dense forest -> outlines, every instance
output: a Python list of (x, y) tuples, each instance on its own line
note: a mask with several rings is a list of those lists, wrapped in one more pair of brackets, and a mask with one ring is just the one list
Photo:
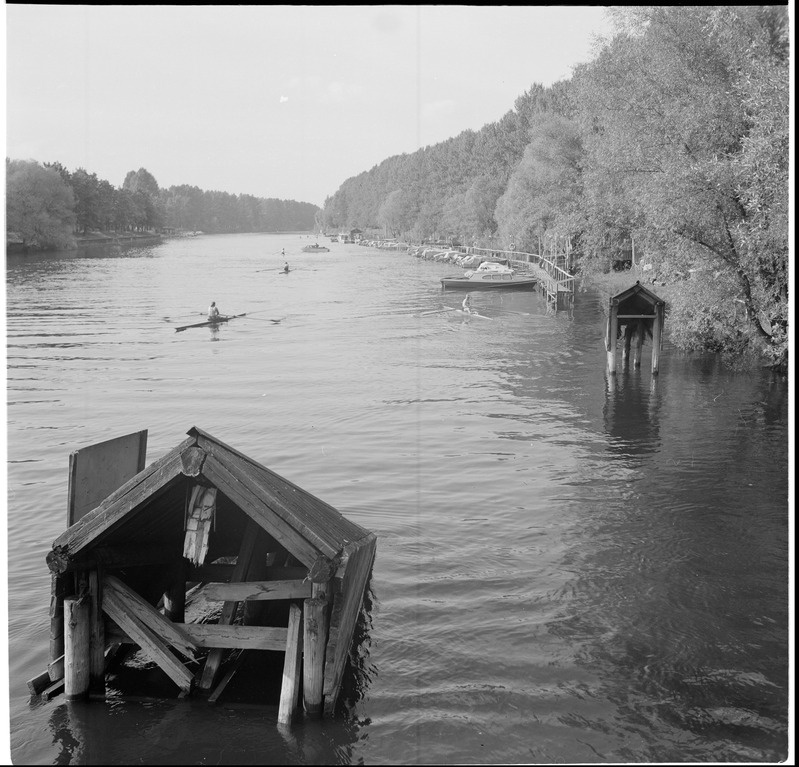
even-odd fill
[(7, 211), (7, 231), (14, 234), (25, 248), (56, 249), (74, 247), (76, 237), (92, 231), (125, 232), (201, 231), (207, 233), (309, 231), (313, 229), (319, 208), (309, 203), (201, 190), (197, 187), (184, 185), (160, 189), (156, 179), (144, 168), (128, 172), (120, 189), (81, 168), (71, 173), (58, 162), (41, 164), (37, 162), (6, 159)]
[(789, 112), (789, 35), (787, 6), (636, 7), (609, 9), (614, 33), (599, 45), (595, 59), (576, 68), (571, 78), (547, 88), (535, 83), (500, 121), (412, 153), (393, 157), (348, 180), (325, 202), (320, 220), (325, 229), (377, 228), (410, 241), (457, 239), (463, 243), (536, 252), (539, 242), (568, 241), (581, 273), (607, 271), (621, 242), (632, 237), (659, 282), (681, 283), (669, 307), (673, 341), (685, 348), (763, 354), (777, 365), (786, 365), (788, 340)]

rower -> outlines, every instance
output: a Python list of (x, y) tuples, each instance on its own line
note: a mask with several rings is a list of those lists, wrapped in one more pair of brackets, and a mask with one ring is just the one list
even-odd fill
[(462, 310), (468, 314), (472, 313), (472, 309), (470, 303), (470, 294), (467, 294), (462, 303)]
[(289, 273), (290, 270), (287, 262), (286, 261), (283, 268), (283, 272), (285, 273)]
[(209, 307), (208, 312), (208, 320), (212, 321), (220, 317), (220, 313), (214, 301), (212, 301)]

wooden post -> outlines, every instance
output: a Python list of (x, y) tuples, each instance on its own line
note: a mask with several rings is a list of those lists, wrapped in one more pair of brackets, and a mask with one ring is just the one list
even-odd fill
[(635, 333), (635, 344), (633, 362), (634, 368), (639, 368), (641, 364), (643, 346), (645, 333), (644, 320), (638, 320), (636, 324)]
[(166, 618), (175, 623), (185, 623), (186, 589), (186, 560), (182, 558), (174, 567), (174, 571), (173, 579), (168, 588), (163, 595), (164, 610), (164, 614)]
[(659, 369), (659, 356), (662, 340), (662, 333), (664, 321), (665, 305), (660, 302), (655, 308), (655, 318), (653, 322), (652, 357), (652, 376), (658, 375)]
[(632, 327), (629, 323), (624, 326), (623, 337), (622, 364), (624, 367), (628, 363), (632, 337)]
[(290, 724), (298, 702), (301, 676), (302, 654), (302, 609), (295, 603), (291, 603), (288, 622), (288, 631), (278, 716), (278, 724)]
[(88, 694), (90, 679), (90, 601), (80, 597), (69, 597), (64, 599), (64, 637), (65, 653), (64, 674), (65, 696), (67, 700), (75, 700), (84, 698)]
[(618, 305), (611, 300), (608, 322), (608, 329), (606, 343), (608, 372), (612, 375), (616, 375), (616, 352), (618, 329)]
[(50, 663), (54, 662), (64, 654), (64, 613), (63, 601), (66, 588), (65, 577), (61, 575), (51, 574), (50, 622)]
[(303, 620), (304, 655), (303, 672), (303, 695), (304, 709), (307, 716), (311, 718), (318, 718), (322, 715), (324, 672), (324, 660), (327, 637), (327, 600), (323, 597), (313, 597), (304, 601)]
[(99, 574), (97, 570), (93, 570), (89, 574), (90, 624), (90, 666), (89, 670), (90, 688), (91, 693), (105, 693), (105, 638), (104, 621), (102, 612), (101, 589)]

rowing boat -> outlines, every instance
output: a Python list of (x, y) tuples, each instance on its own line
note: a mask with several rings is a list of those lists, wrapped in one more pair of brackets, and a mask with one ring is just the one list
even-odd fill
[(473, 311), (465, 311), (465, 310), (453, 307), (447, 307), (452, 311), (471, 317), (475, 317), (486, 320), (493, 321), (493, 319), (483, 315), (477, 313)]
[(246, 312), (241, 314), (229, 316), (221, 316), (214, 319), (175, 328), (175, 332), (180, 332), (190, 328), (215, 326), (217, 325), (239, 317), (246, 316)]

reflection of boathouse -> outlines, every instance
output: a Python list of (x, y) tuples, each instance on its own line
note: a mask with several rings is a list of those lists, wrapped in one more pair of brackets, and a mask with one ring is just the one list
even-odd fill
[(632, 345), (634, 367), (640, 367), (645, 336), (652, 338), (652, 374), (657, 376), (659, 365), (659, 355), (662, 342), (662, 334), (665, 316), (665, 301), (637, 282), (632, 287), (610, 298), (610, 305), (606, 336), (608, 370), (611, 375), (616, 373), (616, 352), (617, 342), (620, 337), (623, 343), (622, 362), (627, 363)]
[[(47, 559), (52, 575), (50, 664), (47, 673), (28, 682), (32, 692), (54, 694), (61, 685), (68, 699), (106, 691), (106, 673), (124, 648), (137, 647), (171, 680), (179, 697), (200, 691), (214, 703), (231, 683), (244, 657), (255, 650), (269, 651), (278, 661), (279, 721), (288, 723), (297, 707), (301, 688), (306, 715), (333, 714), (374, 558), (376, 537), (319, 499), (199, 429), (192, 428), (186, 440), (144, 469), (145, 431), (72, 453), (70, 467), (70, 527), (55, 541)], [(100, 501), (86, 488), (100, 484)]]

